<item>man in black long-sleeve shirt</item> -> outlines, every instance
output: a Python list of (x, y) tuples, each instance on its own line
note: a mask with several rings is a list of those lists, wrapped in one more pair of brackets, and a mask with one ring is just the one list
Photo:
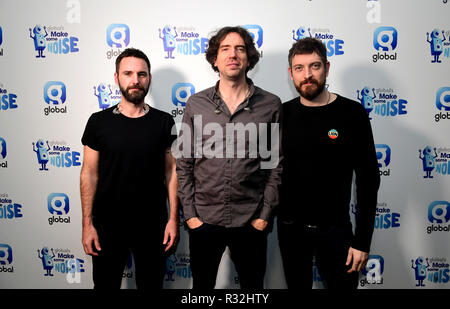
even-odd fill
[[(289, 73), (300, 96), (283, 104), (283, 115), (282, 145), (284, 154), (284, 166), (282, 178), (281, 201), (278, 219), (278, 229), (280, 249), (288, 288), (312, 288), (312, 261), (314, 255), (320, 273), (328, 288), (343, 288), (356, 289), (358, 284), (358, 272), (367, 264), (374, 225), (377, 196), (380, 180), (378, 166), (370, 122), (363, 106), (356, 102), (327, 91), (325, 85), (330, 65), (326, 57), (326, 48), (321, 41), (311, 38), (305, 38), (295, 43), (289, 53)], [(356, 225), (353, 232), (349, 211), (353, 173), (355, 174), (357, 206)]]

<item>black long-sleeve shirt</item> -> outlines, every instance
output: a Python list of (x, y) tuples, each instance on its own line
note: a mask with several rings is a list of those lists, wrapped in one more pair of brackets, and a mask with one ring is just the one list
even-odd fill
[(324, 106), (310, 107), (302, 105), (298, 97), (283, 104), (283, 112), (282, 147), (284, 155), (284, 167), (282, 177), (281, 202), (279, 213), (280, 217), (294, 219), (301, 224), (321, 226), (342, 226), (351, 222), (349, 211), (353, 173), (355, 173), (357, 211), (355, 233), (351, 246), (356, 249), (369, 252), (374, 225), (377, 197), (380, 180), (378, 165), (371, 127), (366, 111), (361, 104), (338, 95), (336, 100)]

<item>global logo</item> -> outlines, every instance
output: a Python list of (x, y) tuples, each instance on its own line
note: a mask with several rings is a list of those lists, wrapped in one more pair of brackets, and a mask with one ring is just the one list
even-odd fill
[(361, 287), (364, 287), (366, 285), (378, 285), (383, 284), (383, 278), (382, 276), (384, 272), (384, 258), (379, 255), (370, 255), (367, 262), (366, 266), (362, 269), (362, 273), (364, 277), (360, 282)]
[[(373, 47), (379, 53), (372, 55), (373, 62), (377, 62), (379, 60), (397, 60), (397, 53), (391, 53), (397, 48), (398, 40), (398, 34), (397, 30), (393, 27), (382, 27), (384, 26), (376, 28), (373, 35)], [(380, 52), (385, 52), (381, 54)]]
[(406, 105), (408, 101), (400, 98), (400, 96), (395, 93), (393, 89), (389, 88), (388, 89), (382, 88), (375, 89), (366, 86), (361, 89), (356, 91), (357, 93), (357, 98), (365, 108), (370, 120), (371, 119), (370, 115), (372, 111), (378, 116), (385, 117), (392, 117), (407, 114)]
[(248, 25), (244, 25), (243, 27), (249, 32), (253, 39), (253, 40), (257, 46), (257, 48), (261, 48), (261, 47), (263, 43), (263, 30), (261, 26), (259, 25), (254, 24), (250, 24)]
[(389, 166), (391, 159), (391, 149), (388, 145), (384, 144), (377, 144), (375, 145), (376, 151), (376, 155), (378, 162), (378, 166), (380, 170), (380, 175), (383, 176), (390, 176), (390, 168), (387, 167)]
[(446, 201), (434, 201), (429, 205), (428, 210), (428, 221), (432, 223), (432, 225), (428, 226), (426, 230), (428, 234), (435, 232), (450, 232), (450, 224), (446, 224), (450, 221), (450, 203)]
[(106, 31), (106, 37), (107, 45), (114, 48), (124, 48), (128, 46), (130, 41), (130, 31), (129, 27), (125, 24), (113, 24), (109, 25)]
[(11, 247), (7, 244), (0, 244), (0, 273), (13, 273), (14, 271), (14, 267), (12, 266), (11, 265), (13, 261), (13, 252)]
[(163, 45), (163, 49), (166, 54), (164, 59), (175, 59), (174, 52), (178, 55), (191, 55), (193, 56), (205, 53), (208, 45), (209, 39), (201, 36), (193, 27), (178, 27), (178, 31), (176, 26), (165, 25), (164, 27), (158, 29), (159, 37), (162, 41)]
[(435, 114), (435, 122), (439, 122), (442, 119), (450, 120), (450, 87), (442, 87), (437, 90), (436, 95), (436, 99), (435, 101), (436, 107), (440, 112), (437, 114)]
[(106, 32), (106, 42), (108, 46), (112, 48), (111, 50), (107, 51), (106, 56), (107, 54), (107, 60), (118, 56), (121, 52), (120, 48), (124, 48), (128, 46), (130, 42), (130, 30), (127, 24), (112, 24), (107, 27)]
[(336, 35), (332, 33), (329, 29), (325, 28), (315, 28), (311, 29), (304, 26), (300, 26), (297, 30), (292, 30), (293, 36), (293, 40), (297, 41), (304, 38), (308, 37), (312, 37), (322, 41), (326, 45), (327, 49), (327, 57), (335, 56), (344, 54), (343, 46), (344, 44), (344, 40), (336, 38)]
[(64, 217), (62, 216), (68, 215), (69, 211), (69, 197), (64, 193), (49, 193), (47, 200), (47, 206), (49, 213), (54, 216), (48, 218), (49, 225), (53, 225), (55, 223), (70, 223), (70, 216)]
[(51, 113), (67, 113), (67, 106), (62, 107), (54, 106), (57, 105), (61, 105), (65, 103), (67, 94), (66, 93), (66, 86), (63, 82), (57, 81), (49, 81), (44, 85), (43, 94), (44, 98), (44, 102), (51, 106), (44, 108), (44, 113), (47, 117)]

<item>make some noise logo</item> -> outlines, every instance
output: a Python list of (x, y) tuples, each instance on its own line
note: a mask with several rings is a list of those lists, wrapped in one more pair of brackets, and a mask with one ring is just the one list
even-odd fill
[(293, 40), (297, 41), (304, 38), (309, 37), (315, 38), (320, 40), (326, 45), (327, 49), (327, 57), (342, 55), (345, 53), (343, 49), (344, 45), (344, 40), (337, 38), (335, 34), (334, 34), (328, 29), (312, 28), (314, 29), (303, 27), (305, 26), (301, 26), (296, 30), (292, 30), (293, 36)]
[(11, 246), (7, 244), (1, 244), (0, 242), (0, 273), (14, 273), (13, 256), (13, 251)]
[(4, 193), (0, 194), (0, 222), (3, 220), (10, 220), (23, 217), (22, 210), (22, 205), (11, 199), (7, 193)]
[(439, 122), (441, 120), (450, 120), (450, 87), (442, 87), (437, 90), (435, 103), (436, 107), (439, 112), (439, 113), (435, 114), (435, 122)]
[(429, 205), (427, 214), (428, 220), (431, 224), (425, 228), (428, 235), (435, 232), (446, 232), (446, 233), (450, 232), (450, 203), (447, 201), (434, 201)]
[(37, 250), (37, 258), (42, 261), (43, 273), (43, 277), (54, 277), (55, 273), (66, 275), (66, 278), (69, 283), (80, 283), (80, 277), (81, 273), (85, 272), (84, 265), (85, 261), (82, 259), (76, 258), (74, 254), (72, 254), (70, 250), (66, 248), (57, 248), (55, 249), (45, 246), (42, 248)]
[(130, 29), (128, 25), (121, 23), (115, 23), (109, 25), (106, 30), (106, 43), (111, 49), (106, 52), (107, 59), (116, 58), (122, 51), (124, 49), (130, 44)]
[(0, 137), (0, 168), (6, 168), (8, 167), (7, 156), (7, 146), (6, 141), (4, 138)]
[(3, 40), (3, 31), (1, 25), (0, 27), (0, 56), (3, 56), (3, 46), (2, 48)]
[(442, 54), (446, 59), (450, 59), (450, 40), (448, 39), (450, 35), (450, 30), (444, 31), (445, 30), (440, 31), (439, 29), (434, 29), (430, 32), (427, 32), (426, 36), (426, 40), (429, 44), (430, 51), (431, 57), (431, 63), (441, 63), (442, 58)]
[(391, 149), (388, 145), (384, 144), (377, 144), (375, 145), (376, 151), (376, 155), (378, 163), (379, 170), (380, 176), (390, 176), (390, 172), (391, 172), (390, 168), (391, 156)]
[(172, 282), (176, 280), (176, 278), (184, 279), (188, 279), (192, 278), (192, 275), (190, 265), (190, 258), (189, 254), (185, 253), (175, 253), (171, 255), (166, 259), (166, 265), (165, 282)]
[(406, 111), (408, 101), (403, 98), (392, 89), (378, 88), (363, 87), (362, 89), (358, 89), (356, 98), (359, 100), (366, 110), (370, 120), (371, 118), (371, 113), (379, 118), (380, 117), (385, 118), (398, 116), (407, 114), (407, 109)]
[(387, 203), (383, 202), (379, 202), (376, 207), (375, 226), (374, 224), (375, 229), (385, 230), (387, 229), (396, 228), (400, 227), (400, 213), (394, 212), (388, 207)]
[(450, 175), (450, 148), (446, 148), (442, 147), (438, 148), (426, 145), (423, 149), (419, 149), (419, 153), (418, 157), (422, 163), (423, 177), (425, 179), (433, 179), (435, 174), (444, 175)]
[(52, 215), (48, 219), (49, 225), (57, 224), (61, 223), (64, 224), (70, 223), (70, 219), (69, 212), (70, 208), (68, 195), (64, 193), (50, 193), (47, 198), (47, 206), (48, 212)]
[(389, 27), (382, 26), (374, 30), (373, 37), (373, 46), (377, 53), (372, 55), (372, 59), (375, 64), (378, 60), (384, 61), (393, 61), (397, 60), (397, 54), (396, 50), (398, 43), (398, 34), (397, 30), (393, 27)]
[(18, 108), (17, 99), (17, 94), (10, 92), (6, 89), (2, 83), (0, 83), (0, 112), (3, 111), (16, 109)]
[(163, 50), (165, 54), (165, 59), (175, 59), (175, 55), (184, 56), (193, 56), (200, 55), (205, 53), (208, 45), (209, 39), (201, 36), (199, 32), (197, 32), (195, 28), (191, 26), (189, 27), (182, 26), (177, 28), (177, 27), (169, 25), (165, 25), (164, 27), (158, 29), (159, 34), (159, 38), (162, 40)]
[(369, 255), (369, 257), (366, 266), (361, 270), (363, 277), (360, 281), (360, 286), (362, 287), (370, 285), (374, 286), (375, 285), (382, 285), (384, 281), (383, 279), (384, 267), (384, 258), (379, 255)]
[(190, 96), (191, 96), (196, 93), (194, 92), (196, 91), (194, 85), (190, 83), (177, 83), (173, 85), (172, 90), (172, 101), (173, 105), (177, 108), (171, 110), (171, 114), (174, 118), (178, 116), (182, 116), (184, 113), (185, 106)]
[(68, 146), (66, 142), (62, 141), (44, 141), (44, 139), (39, 139), (36, 143), (32, 142), (33, 150), (36, 154), (37, 158), (37, 162), (39, 166), (39, 171), (48, 171), (49, 162), (51, 167), (66, 168), (73, 167), (81, 165), (80, 158), (81, 153), (77, 151), (73, 151), (70, 146)]
[(115, 85), (111, 86), (110, 84), (102, 83), (99, 84), (93, 87), (94, 89), (94, 95), (97, 99), (97, 101), (99, 109), (103, 110), (111, 107), (118, 104), (121, 100), (121, 92), (119, 87)]
[(450, 266), (446, 258), (442, 257), (425, 258), (421, 256), (411, 260), (411, 268), (414, 272), (416, 283), (415, 287), (425, 287), (429, 283), (436, 285), (440, 285), (447, 284), (450, 279)]
[(32, 28), (29, 28), (29, 37), (33, 40), (35, 52), (37, 53), (36, 58), (45, 58), (47, 54), (64, 55), (79, 52), (79, 38), (75, 36), (70, 35), (70, 33), (65, 30), (63, 26), (51, 26), (47, 27), (45, 26), (37, 25)]

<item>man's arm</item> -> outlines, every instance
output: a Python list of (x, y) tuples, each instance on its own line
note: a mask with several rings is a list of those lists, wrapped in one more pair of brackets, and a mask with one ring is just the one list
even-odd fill
[(194, 166), (195, 165), (194, 152), (194, 128), (190, 112), (191, 106), (190, 101), (192, 100), (192, 96), (187, 102), (181, 125), (180, 135), (177, 140), (178, 144), (179, 155), (177, 156), (176, 165), (177, 176), (179, 182), (178, 193), (183, 211), (185, 221), (189, 228), (193, 229), (203, 224), (203, 223), (197, 216), (194, 203), (195, 191)]
[(175, 159), (172, 154), (170, 148), (167, 148), (165, 156), (165, 176), (167, 189), (168, 193), (169, 207), (169, 219), (165, 229), (163, 244), (166, 245), (165, 251), (167, 251), (175, 245), (177, 240), (179, 236), (179, 229), (178, 225), (179, 221), (179, 210), (177, 192), (178, 187), (178, 183), (176, 171), (176, 163)]
[(92, 221), (92, 212), (94, 197), (95, 196), (98, 179), (98, 172), (99, 152), (94, 150), (87, 146), (84, 146), (84, 154), (83, 163), (80, 176), (80, 187), (82, 210), (82, 242), (85, 254), (97, 256), (99, 254), (94, 251), (93, 244), (94, 244), (97, 251), (101, 250), (97, 232)]
[(280, 99), (278, 99), (278, 110), (274, 113), (272, 121), (268, 130), (269, 138), (268, 136), (268, 141), (270, 141), (271, 163), (266, 166), (274, 165), (267, 170), (267, 178), (264, 193), (264, 204), (259, 215), (259, 217), (251, 222), (254, 228), (263, 231), (267, 226), (269, 221), (273, 215), (273, 211), (279, 205), (279, 191), (281, 182), (282, 164), (283, 157), (281, 145), (281, 137), (282, 105)]

